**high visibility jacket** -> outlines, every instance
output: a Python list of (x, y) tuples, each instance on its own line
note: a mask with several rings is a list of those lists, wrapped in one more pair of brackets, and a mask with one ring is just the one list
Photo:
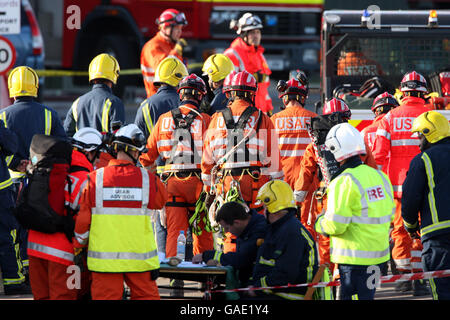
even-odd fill
[[(45, 134), (65, 138), (66, 134), (63, 127), (57, 112), (51, 108), (43, 105), (37, 102), (31, 97), (19, 97), (14, 103), (3, 110), (0, 114), (0, 119), (3, 120), (7, 128), (12, 130), (17, 135), (18, 141), (18, 150), (12, 155), (7, 157), (6, 161), (10, 169), (14, 170), (19, 164), (21, 160), (29, 160), (29, 150), (32, 138), (36, 134)], [(11, 171), (12, 178), (19, 176), (23, 176), (23, 174)]]
[(125, 109), (123, 103), (120, 98), (116, 97), (113, 93), (111, 88), (104, 84), (93, 84), (92, 90), (78, 98), (74, 101), (66, 116), (64, 124), (64, 128), (68, 136), (73, 136), (80, 128), (89, 127), (94, 128), (103, 133), (110, 132), (112, 122), (119, 121), (123, 124), (125, 124)]
[(411, 130), (414, 119), (421, 114), (429, 110), (424, 105), (424, 100), (416, 97), (406, 97), (401, 100), (401, 105), (389, 111), (381, 121), (377, 131), (373, 149), (374, 158), (380, 168), (387, 166), (387, 173), (393, 186), (395, 197), (400, 198), (402, 194), (402, 185), (406, 175), (411, 159), (420, 152), (419, 145), (419, 139), (412, 136)]
[[(306, 148), (304, 155), (301, 161), (300, 170), (297, 180), (296, 179), (294, 189), (297, 194), (300, 190), (304, 200), (312, 183), (318, 187), (323, 182), (320, 178), (318, 172), (318, 163), (316, 154), (312, 141)], [(373, 168), (378, 168), (372, 154), (368, 146), (366, 144), (366, 155), (361, 155), (361, 160), (367, 165)]]
[(110, 160), (109, 166), (91, 172), (88, 176), (88, 183), (83, 192), (75, 229), (76, 246), (85, 245), (89, 242), (88, 249), (88, 270), (98, 272), (143, 272), (159, 268), (159, 260), (157, 254), (157, 249), (151, 222), (150, 209), (162, 209), (167, 199), (167, 194), (164, 184), (154, 175), (142, 168), (138, 168), (127, 160)]
[(158, 88), (157, 93), (148, 98), (142, 102), (136, 114), (135, 120), (135, 124), (141, 129), (147, 139), (154, 126), (157, 122), (160, 116), (165, 113), (179, 106), (180, 102), (179, 96), (176, 90), (176, 88), (168, 85), (163, 85)]
[[(12, 185), (12, 181), (8, 167), (6, 161), (7, 157), (11, 156), (17, 151), (18, 147), (18, 139), (16, 134), (11, 130), (7, 129), (4, 122), (0, 119), (0, 191), (6, 189)], [(2, 203), (2, 206), (5, 206), (6, 208), (15, 207), (11, 200), (11, 203)]]
[[(314, 276), (318, 269), (318, 255), (315, 242), (310, 234), (295, 216), (295, 210), (291, 208), (286, 215), (273, 223), (269, 224), (264, 242), (259, 249), (253, 273), (253, 286), (260, 287), (281, 286), (291, 284), (298, 284), (312, 282)], [(289, 288), (277, 290), (264, 290), (263, 293), (283, 298), (289, 300), (303, 300), (307, 287), (299, 287), (297, 288)]]
[(450, 234), (450, 208), (448, 205), (448, 197), (450, 193), (450, 169), (448, 160), (450, 156), (450, 138), (446, 138), (434, 144), (428, 149), (414, 157), (410, 164), (407, 176), (403, 184), (403, 196), (401, 200), (402, 207), (402, 216), (406, 229), (414, 231), (420, 229), (420, 233), (422, 241), (438, 236)]
[[(205, 113), (200, 113), (196, 105), (191, 101), (185, 101), (180, 104), (179, 111), (185, 116), (192, 111), (198, 113), (190, 127), (190, 137), (176, 141), (175, 136), (175, 123), (171, 112), (169, 111), (161, 116), (155, 126), (147, 142), (147, 153), (140, 156), (140, 162), (144, 167), (152, 165), (160, 154), (166, 163), (164, 171), (169, 172), (173, 172), (189, 170), (200, 170), (201, 159), (201, 155), (203, 151), (203, 137), (207, 129), (210, 122), (210, 116)], [(182, 161), (175, 161), (172, 164), (168, 159), (176, 159), (177, 157), (182, 158)]]
[[(226, 169), (256, 167), (265, 168), (260, 173), (269, 176), (274, 179), (282, 179), (284, 174), (282, 168), (277, 135), (272, 122), (268, 116), (262, 112), (255, 111), (250, 117), (244, 129), (243, 135), (248, 137), (242, 145), (249, 151), (249, 161), (240, 153), (237, 154), (237, 161), (235, 161), (233, 146), (228, 143), (227, 136), (230, 134), (227, 129), (224, 118), (221, 112), (215, 113), (212, 118), (205, 137), (204, 148), (201, 165), (203, 183), (207, 186), (211, 186), (211, 169), (221, 160), (228, 155), (227, 160), (223, 163), (222, 168)], [(231, 111), (234, 121), (237, 122), (239, 118), (250, 103), (244, 100), (236, 99), (229, 107)]]
[(278, 136), (278, 142), (284, 174), (284, 180), (293, 188), (296, 180), (299, 174), (301, 160), (307, 146), (311, 141), (306, 124), (310, 122), (311, 117), (317, 116), (317, 114), (302, 107), (289, 107), (284, 110), (273, 115), (271, 118)]
[[(72, 243), (69, 241), (64, 233), (60, 232), (49, 234), (33, 230), (28, 230), (28, 244), (27, 251), (28, 255), (55, 262), (65, 265), (72, 265), (74, 256)], [(50, 186), (50, 191), (48, 197), (50, 206), (60, 215), (67, 215), (65, 207), (64, 209), (65, 199), (65, 193), (64, 188), (52, 188), (52, 185), (64, 185), (67, 176), (69, 165), (67, 164), (54, 164), (50, 174), (50, 178), (49, 182)]]
[(389, 260), (390, 256), (389, 247), (389, 230), (395, 209), (392, 185), (386, 175), (381, 171), (373, 169), (366, 165), (362, 164), (355, 167), (350, 167), (346, 169), (331, 182), (327, 189), (327, 209), (324, 215), (318, 217), (315, 224), (315, 230), (322, 234), (330, 235), (330, 250), (331, 262), (343, 264), (362, 265), (368, 265), (379, 264)]
[(256, 48), (254, 46), (248, 45), (245, 42), (242, 38), (238, 37), (231, 44), (229, 48), (225, 50), (224, 54), (228, 56), (232, 61), (235, 67), (236, 71), (240, 72), (245, 70), (254, 75), (258, 83), (255, 101), (255, 106), (264, 112), (267, 112), (273, 110), (272, 102), (268, 92), (268, 88), (270, 84), (269, 76), (271, 73), (266, 60), (263, 55), (264, 49), (261, 45)]
[(72, 153), (72, 158), (71, 165), (69, 169), (69, 173), (70, 185), (66, 182), (65, 191), (65, 200), (66, 206), (70, 207), (74, 211), (72, 212), (77, 212), (79, 209), (79, 203), (83, 189), (86, 186), (88, 173), (94, 170), (92, 163), (90, 162), (84, 154), (74, 149)]
[(339, 76), (343, 75), (354, 76), (374, 76), (383, 74), (381, 67), (376, 61), (364, 57), (362, 53), (358, 52), (347, 52), (344, 57), (338, 59), (337, 73)]
[(149, 97), (157, 92), (157, 88), (153, 84), (155, 72), (160, 62), (168, 56), (171, 55), (175, 56), (182, 61), (184, 60), (182, 58), (175, 49), (176, 44), (171, 41), (166, 39), (158, 32), (154, 37), (145, 43), (141, 51), (141, 55), (140, 59), (141, 69), (143, 75), (143, 79), (145, 87), (147, 93), (147, 97)]

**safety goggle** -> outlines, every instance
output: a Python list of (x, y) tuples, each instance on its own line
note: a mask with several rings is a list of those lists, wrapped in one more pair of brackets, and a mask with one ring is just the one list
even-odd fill
[(174, 21), (178, 24), (186, 25), (187, 24), (187, 20), (185, 14), (182, 12), (178, 13), (173, 19), (166, 20), (169, 21)]
[(401, 86), (401, 88), (405, 88), (414, 89), (421, 87), (426, 87), (426, 86), (423, 82), (415, 80), (410, 80), (412, 81), (407, 81), (402, 83)]
[(244, 25), (247, 26), (255, 26), (262, 25), (262, 23), (261, 19), (257, 16), (251, 16), (247, 18)]

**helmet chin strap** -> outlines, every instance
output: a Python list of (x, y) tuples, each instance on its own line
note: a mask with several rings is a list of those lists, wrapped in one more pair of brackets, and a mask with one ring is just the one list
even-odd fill
[(177, 43), (177, 39), (176, 41), (172, 36), (173, 32), (173, 25), (171, 25), (170, 28), (170, 33), (168, 34), (161, 30), (164, 35), (165, 36), (172, 42), (176, 44)]

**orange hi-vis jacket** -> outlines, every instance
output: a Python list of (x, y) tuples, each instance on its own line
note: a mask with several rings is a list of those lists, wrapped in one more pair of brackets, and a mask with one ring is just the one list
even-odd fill
[[(63, 232), (58, 232), (50, 234), (29, 229), (28, 234), (28, 245), (27, 252), (29, 256), (35, 257), (65, 265), (72, 265), (73, 263), (74, 253), (72, 244)], [(66, 214), (64, 206), (64, 188), (51, 188), (52, 184), (59, 185), (63, 184), (67, 176), (68, 164), (54, 164), (50, 174), (50, 180), (49, 203), (53, 210), (59, 214), (64, 215)]]
[[(272, 122), (266, 114), (262, 112), (255, 111), (250, 117), (243, 131), (244, 137), (248, 137), (245, 146), (249, 153), (249, 159), (245, 159), (239, 151), (235, 161), (233, 146), (228, 144), (227, 136), (229, 135), (225, 122), (225, 120), (221, 112), (216, 112), (213, 116), (205, 137), (204, 148), (201, 165), (203, 183), (209, 188), (211, 185), (211, 171), (216, 164), (222, 161), (224, 157), (228, 157), (222, 165), (222, 169), (228, 169), (258, 167), (262, 168), (261, 174), (268, 176), (273, 179), (282, 179), (284, 174), (282, 169), (280, 153), (278, 145), (278, 138)], [(245, 100), (237, 99), (229, 106), (234, 120), (236, 123), (246, 108), (251, 104)]]
[[(363, 129), (361, 133), (363, 134), (365, 143), (373, 153), (374, 142), (376, 137), (376, 131), (377, 131), (382, 119), (387, 114), (380, 114), (379, 116), (375, 118), (373, 122), (368, 126)], [(386, 169), (386, 166), (385, 165), (382, 169), (385, 173)]]
[[(273, 110), (272, 102), (268, 92), (268, 88), (270, 84), (269, 76), (271, 73), (266, 60), (263, 55), (264, 49), (261, 45), (256, 48), (253, 46), (247, 45), (242, 38), (238, 37), (233, 41), (228, 49), (223, 53), (231, 59), (237, 72), (244, 71), (244, 70), (254, 75), (258, 83), (255, 101), (255, 106), (264, 112), (267, 112)], [(259, 75), (255, 74), (259, 71)]]
[[(148, 172), (148, 187), (144, 185), (142, 172), (143, 168), (139, 168), (129, 161), (113, 159), (109, 162), (108, 166), (94, 171), (89, 174), (87, 179), (88, 183), (83, 190), (80, 202), (80, 210), (76, 221), (75, 232), (75, 239), (73, 243), (75, 247), (83, 247), (87, 246), (90, 232), (92, 215), (92, 209), (97, 207), (96, 199), (100, 199), (105, 198), (106, 193), (106, 189), (122, 188), (126, 188), (149, 193), (148, 200), (147, 209), (161, 209), (167, 201), (167, 192), (164, 184), (152, 173)], [(110, 208), (112, 213), (117, 208), (142, 208), (142, 201), (138, 201), (116, 200), (107, 202), (111, 203), (105, 209)], [(97, 171), (103, 169), (103, 175), (102, 188), (98, 190), (97, 185)], [(149, 190), (141, 190), (145, 187)], [(119, 236), (121, 230), (117, 230)], [(98, 191), (100, 193), (97, 198)]]
[(401, 105), (388, 112), (381, 122), (377, 130), (373, 150), (374, 157), (379, 168), (383, 168), (386, 164), (387, 168), (386, 173), (389, 177), (394, 189), (394, 197), (401, 198), (402, 192), (402, 185), (406, 176), (411, 159), (420, 152), (418, 137), (413, 137), (411, 131), (413, 122), (416, 117), (430, 109), (426, 107), (423, 99), (415, 97), (406, 97), (401, 100)]
[(337, 75), (360, 76), (374, 76), (383, 74), (381, 67), (377, 62), (369, 59), (365, 57), (359, 52), (347, 52), (344, 57), (339, 58), (337, 68)]
[(175, 49), (176, 44), (166, 39), (158, 32), (154, 37), (145, 43), (141, 51), (141, 70), (143, 75), (143, 79), (145, 87), (147, 93), (147, 97), (149, 97), (157, 92), (157, 88), (155, 87), (153, 83), (156, 69), (161, 61), (168, 56), (171, 55), (175, 56), (183, 62), (182, 58)]
[(88, 173), (94, 170), (92, 163), (87, 159), (85, 155), (80, 152), (74, 149), (72, 153), (72, 158), (71, 167), (74, 168), (79, 167), (79, 169), (70, 170), (69, 177), (71, 183), (70, 186), (70, 194), (69, 191), (69, 186), (70, 185), (66, 184), (65, 189), (65, 204), (75, 211), (79, 210), (79, 201), (81, 197), (82, 192), (87, 182), (87, 177)]
[[(210, 116), (205, 113), (201, 113), (194, 104), (185, 101), (180, 104), (179, 109), (184, 116), (193, 111), (198, 114), (192, 123), (190, 129), (191, 137), (180, 141), (175, 141), (175, 123), (171, 111), (164, 113), (158, 120), (147, 141), (147, 153), (141, 155), (140, 160), (141, 164), (145, 167), (153, 165), (159, 154), (166, 162), (164, 172), (174, 172), (194, 170), (200, 170), (201, 166), (201, 157), (204, 146), (204, 135), (210, 123)], [(180, 163), (167, 163), (171, 157), (176, 157), (182, 155), (184, 160)], [(196, 150), (192, 150), (192, 140)], [(191, 156), (194, 151), (194, 159), (192, 160)]]
[(300, 170), (300, 163), (306, 148), (311, 141), (307, 128), (307, 123), (310, 123), (310, 119), (317, 116), (317, 114), (302, 107), (291, 106), (293, 107), (288, 107), (284, 110), (273, 115), (271, 119), (278, 135), (278, 142), (284, 174), (284, 179), (293, 189)]

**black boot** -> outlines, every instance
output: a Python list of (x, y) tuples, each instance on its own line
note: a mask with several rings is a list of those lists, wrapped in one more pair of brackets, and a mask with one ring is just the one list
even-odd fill
[(423, 296), (430, 295), (430, 291), (427, 285), (427, 284), (426, 280), (414, 280), (412, 284), (413, 290), (413, 296)]

